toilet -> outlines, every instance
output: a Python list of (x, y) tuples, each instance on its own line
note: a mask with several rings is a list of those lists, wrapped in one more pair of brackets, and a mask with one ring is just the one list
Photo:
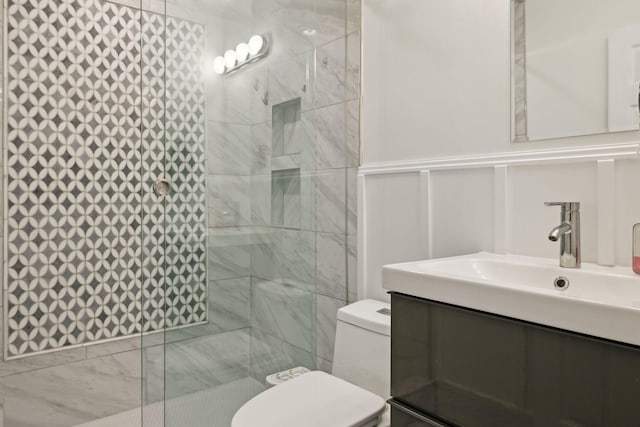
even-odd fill
[(331, 375), (320, 371), (313, 371), (284, 382), (261, 393), (243, 405), (233, 417), (230, 427), (385, 427), (389, 425), (386, 401), (390, 393), (390, 327), (391, 321), (389, 304), (373, 300), (363, 300), (338, 309), (333, 366)]

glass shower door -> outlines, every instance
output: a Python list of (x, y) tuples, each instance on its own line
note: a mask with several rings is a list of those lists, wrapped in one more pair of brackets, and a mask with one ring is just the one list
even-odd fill
[[(142, 124), (143, 79), (148, 79), (148, 69), (142, 70), (142, 45), (149, 49), (149, 13), (138, 0), (6, 0), (3, 5), (4, 89), (3, 139), (5, 177), (4, 276), (3, 315), (4, 357), (0, 364), (2, 406), (0, 425), (65, 427), (79, 425), (140, 425), (140, 418), (143, 345), (141, 335), (155, 317), (143, 315), (143, 305), (153, 297), (149, 276), (163, 287), (165, 277), (147, 275), (143, 257), (156, 255), (144, 252), (143, 228), (148, 237), (160, 229), (151, 227), (141, 201), (147, 190), (144, 176), (154, 167), (142, 139), (142, 129), (152, 127)], [(149, 67), (159, 66), (155, 55), (147, 55)]]
[[(268, 375), (299, 366), (331, 370), (337, 309), (355, 298), (355, 179), (358, 162), (358, 79), (359, 37), (353, 0), (240, 1), (214, 0), (184, 0), (174, 7), (168, 2), (164, 46), (168, 65), (173, 57), (180, 58), (175, 68), (166, 68), (165, 142), (167, 177), (174, 186), (164, 205), (166, 211), (164, 308), (166, 318), (178, 319), (167, 323), (162, 351), (150, 359), (147, 372), (163, 372), (165, 426), (228, 426), (234, 413), (248, 400), (268, 387)], [(267, 56), (228, 75), (214, 73), (213, 59), (226, 53), (230, 64), (235, 48), (255, 34), (262, 35), (268, 44)], [(203, 276), (200, 253), (203, 242), (206, 248)], [(176, 186), (183, 175), (189, 177)]]
[(146, 221), (144, 228), (144, 248), (145, 282), (143, 288), (145, 327), (143, 360), (143, 426), (165, 425), (165, 410), (179, 395), (196, 390), (186, 388), (177, 393), (167, 387), (175, 379), (195, 374), (180, 368), (188, 358), (171, 350), (181, 343), (192, 339), (207, 322), (206, 252), (205, 159), (205, 144), (206, 104), (203, 73), (205, 26), (184, 17), (180, 10), (168, 11), (164, 3), (158, 9), (143, 13), (142, 83), (143, 99), (143, 139), (146, 170), (144, 180), (146, 189), (143, 193), (143, 204)]
[[(203, 199), (167, 198), (167, 207), (174, 203), (177, 209), (190, 209), (204, 202), (207, 216), (203, 235), (191, 236), (188, 228), (175, 226), (167, 215), (168, 230), (167, 238), (191, 239), (199, 245), (204, 237), (207, 244), (206, 283), (206, 318), (203, 324), (170, 329), (165, 332), (165, 425), (175, 427), (187, 425), (228, 427), (235, 411), (248, 400), (266, 388), (265, 376), (297, 365), (315, 369), (315, 269), (314, 190), (313, 143), (302, 120), (302, 90), (312, 56), (304, 56), (303, 62), (288, 70), (301, 85), (273, 107), (266, 92), (267, 78), (266, 61), (254, 64), (230, 76), (215, 75), (211, 66), (214, 58), (249, 40), (253, 33), (253, 2), (210, 2), (206, 7), (187, 0), (174, 13), (190, 21), (188, 28), (205, 28), (202, 39), (189, 37), (192, 64), (182, 60), (181, 71), (167, 76), (167, 92), (202, 90), (205, 106), (189, 113), (191, 121), (177, 124), (189, 131), (195, 127), (198, 138), (203, 137), (207, 148), (193, 154), (198, 173), (204, 173), (206, 189)], [(166, 32), (167, 54), (173, 49), (187, 50), (187, 46), (181, 44), (182, 34)], [(179, 148), (185, 143), (192, 146), (200, 141), (167, 134), (166, 146)], [(191, 110), (202, 105), (191, 96), (190, 105), (176, 105), (177, 109)], [(192, 287), (201, 277), (188, 276), (179, 285)], [(193, 169), (182, 157), (176, 157), (176, 168)], [(180, 260), (174, 267), (175, 271), (190, 267)]]

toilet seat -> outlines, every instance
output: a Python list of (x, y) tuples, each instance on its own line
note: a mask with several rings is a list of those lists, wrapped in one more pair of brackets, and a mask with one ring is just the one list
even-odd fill
[(320, 371), (313, 371), (266, 390), (249, 401), (238, 410), (232, 420), (230, 427), (350, 427), (374, 425), (378, 417), (385, 409), (385, 401), (379, 396), (336, 377)]

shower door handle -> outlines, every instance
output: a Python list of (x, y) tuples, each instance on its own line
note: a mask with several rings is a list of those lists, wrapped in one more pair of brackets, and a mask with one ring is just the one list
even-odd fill
[(154, 182), (153, 186), (153, 190), (155, 194), (159, 197), (161, 197), (165, 196), (169, 194), (171, 190), (171, 184), (168, 180), (164, 178), (161, 178)]

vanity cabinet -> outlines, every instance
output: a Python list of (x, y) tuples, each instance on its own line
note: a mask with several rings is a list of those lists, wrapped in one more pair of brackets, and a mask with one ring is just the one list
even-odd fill
[(523, 426), (542, 427), (617, 426), (640, 426), (640, 348), (509, 318), (392, 292), (392, 310), (393, 314), (391, 338), (392, 355), (391, 380), (392, 427), (425, 426), (512, 427)]

